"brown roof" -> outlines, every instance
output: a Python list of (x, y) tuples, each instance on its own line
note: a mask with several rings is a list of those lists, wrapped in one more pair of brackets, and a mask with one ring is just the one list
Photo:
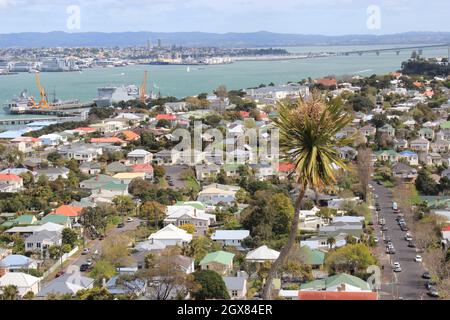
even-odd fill
[(330, 291), (299, 291), (298, 296), (299, 300), (377, 300), (378, 298), (377, 292), (360, 292)]

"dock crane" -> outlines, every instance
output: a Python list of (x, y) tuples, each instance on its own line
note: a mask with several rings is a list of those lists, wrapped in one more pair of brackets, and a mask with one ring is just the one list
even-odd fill
[(148, 72), (146, 69), (144, 72), (144, 78), (142, 84), (141, 83), (139, 94), (140, 92), (140, 103), (141, 101), (144, 105), (145, 104), (146, 96), (146, 89), (148, 77)]
[(40, 75), (37, 73), (35, 74), (36, 82), (40, 95), (40, 100), (36, 107), (40, 109), (48, 109), (49, 107), (48, 101), (47, 100), (47, 96), (45, 90), (42, 86), (40, 80)]

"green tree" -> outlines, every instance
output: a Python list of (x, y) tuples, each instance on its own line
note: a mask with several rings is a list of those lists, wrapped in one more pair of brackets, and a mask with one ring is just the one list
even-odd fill
[(95, 279), (100, 284), (103, 279), (108, 280), (113, 277), (116, 273), (116, 269), (115, 268), (112, 264), (107, 261), (102, 259), (102, 260), (97, 261), (93, 267), (91, 273), (90, 271), (90, 276)]
[(19, 291), (16, 285), (8, 285), (7, 286), (3, 286), (1, 289), (0, 300), (18, 300), (19, 296)]
[(366, 270), (368, 266), (373, 265), (377, 263), (376, 258), (372, 254), (370, 250), (366, 245), (362, 244), (346, 244), (348, 245), (339, 248), (329, 253), (325, 261), (325, 264), (330, 271), (334, 273), (345, 272), (361, 272)]
[(299, 218), (299, 213), (307, 187), (318, 190), (324, 187), (334, 185), (336, 181), (333, 165), (343, 169), (348, 168), (335, 148), (350, 145), (353, 138), (336, 138), (337, 134), (352, 121), (352, 117), (345, 112), (343, 108), (336, 105), (327, 105), (319, 93), (315, 92), (309, 100), (300, 100), (292, 105), (281, 103), (279, 107), (279, 117), (273, 121), (280, 131), (280, 150), (290, 161), (296, 165), (296, 177), (300, 190), (295, 202), (294, 219), (292, 219), (288, 241), (281, 251), (279, 256), (272, 266), (264, 286), (263, 296), (266, 300), (270, 298), (270, 291), (275, 274), (284, 263), (295, 241), (298, 230)]
[(426, 195), (437, 195), (439, 192), (439, 186), (431, 176), (427, 170), (423, 169), (419, 171), (415, 184), (418, 191)]
[(217, 272), (210, 270), (200, 270), (193, 273), (194, 278), (194, 282), (199, 285), (200, 289), (192, 293), (193, 298), (197, 300), (214, 299), (230, 299), (227, 289), (223, 280), (221, 276)]
[(73, 230), (69, 228), (64, 228), (62, 231), (62, 242), (63, 246), (65, 244), (71, 245), (69, 246), (73, 248), (76, 244), (78, 239), (78, 237), (77, 233)]
[(190, 257), (194, 258), (195, 262), (198, 264), (208, 253), (220, 250), (220, 244), (217, 243), (208, 238), (203, 236), (201, 236), (194, 238), (189, 244), (189, 245), (187, 249), (187, 253)]

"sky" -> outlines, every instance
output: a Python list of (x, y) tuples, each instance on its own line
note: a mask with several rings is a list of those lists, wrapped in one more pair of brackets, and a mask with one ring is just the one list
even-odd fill
[(247, 32), (266, 31), (284, 33), (337, 35), (352, 34), (389, 34), (412, 31), (450, 31), (448, 16), (450, 9), (450, 1), (445, 0), (262, 0), (0, 0), (0, 33), (65, 31), (70, 32), (89, 32), (93, 31), (108, 32), (137, 31), (171, 32), (195, 31), (220, 33), (233, 32)]

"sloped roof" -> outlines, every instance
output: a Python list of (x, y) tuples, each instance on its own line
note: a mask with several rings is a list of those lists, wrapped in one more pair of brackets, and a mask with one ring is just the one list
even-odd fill
[(201, 260), (200, 265), (204, 265), (212, 262), (227, 265), (231, 264), (235, 255), (232, 253), (227, 252), (223, 251), (217, 251), (208, 254)]
[(69, 205), (61, 205), (61, 206), (56, 209), (55, 208), (54, 214), (58, 215), (62, 215), (68, 217), (78, 217), (83, 209), (82, 207)]
[(341, 273), (333, 276), (328, 277), (324, 279), (315, 280), (301, 285), (301, 290), (326, 290), (327, 288), (339, 285), (343, 283), (349, 284), (349, 285), (360, 288), (362, 290), (370, 290), (369, 284), (365, 281), (359, 278), (345, 273)]
[(150, 235), (149, 239), (162, 240), (179, 240), (186, 241), (190, 242), (192, 239), (192, 235), (185, 231), (185, 230), (178, 228), (172, 224), (170, 224), (165, 227), (157, 232)]
[(327, 291), (298, 291), (298, 299), (301, 300), (377, 300), (378, 296), (377, 292), (347, 292), (343, 291), (339, 292)]
[(269, 248), (265, 245), (262, 246), (249, 252), (248, 253), (245, 258), (247, 260), (256, 260), (254, 261), (262, 260), (266, 260), (273, 261), (277, 259), (280, 253), (280, 252), (277, 251)]

